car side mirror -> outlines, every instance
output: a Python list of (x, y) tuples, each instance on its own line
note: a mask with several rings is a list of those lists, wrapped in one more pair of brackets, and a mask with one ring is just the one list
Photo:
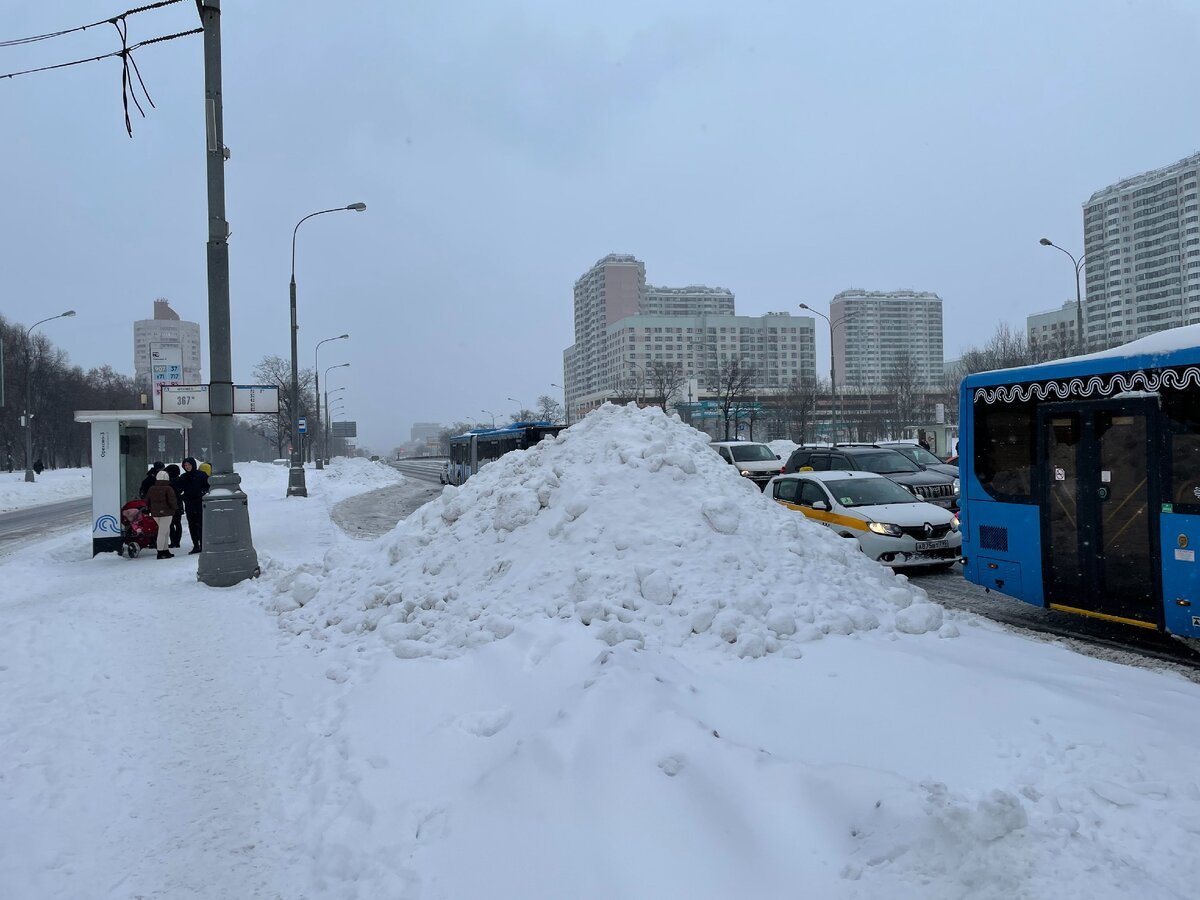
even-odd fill
[(824, 500), (818, 500), (814, 501), (811, 508), (816, 510), (829, 511), (829, 506)]
[(778, 460), (782, 460), (782, 456), (778, 454), (776, 454), (775, 458)]

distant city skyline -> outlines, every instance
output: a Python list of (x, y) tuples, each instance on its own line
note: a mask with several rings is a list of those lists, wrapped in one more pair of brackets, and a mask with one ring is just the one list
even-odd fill
[[(233, 373), (241, 381), (264, 355), (288, 356), (290, 243), (297, 220), (318, 210), (363, 200), (363, 215), (321, 217), (301, 229), (296, 249), (300, 362), (310, 364), (316, 342), (348, 331), (353, 338), (322, 350), (322, 363), (353, 363), (344, 373), (346, 417), (359, 421), (361, 443), (386, 449), (403, 443), (413, 422), (451, 421), (531, 402), (562, 379), (562, 349), (574, 341), (571, 285), (602, 253), (627, 248), (652, 262), (651, 285), (721, 285), (736, 294), (740, 315), (820, 309), (845, 288), (930, 290), (943, 298), (945, 355), (985, 342), (1000, 320), (1015, 325), (1074, 296), (1074, 274), (1064, 255), (1037, 244), (1041, 236), (1082, 255), (1084, 207), (1097, 189), (1196, 153), (1198, 141), (1185, 124), (1200, 71), (1200, 5), (1182, 0), (1069, 0), (1049, 5), (965, 4), (942, 0), (824, 5), (613, 0), (603, 7), (548, 7), (544, 0), (454, 4), (348, 4), (333, 17), (311, 0), (294, 0), (285, 17), (267, 4), (225, 4), (222, 16)], [(5, 319), (32, 324), (47, 310), (77, 309), (48, 335), (80, 367), (128, 365), (129, 326), (158, 295), (200, 325), (207, 360), (205, 141), (200, 37), (144, 46), (136, 58), (155, 106), (132, 112), (130, 139), (113, 59), (4, 80), (7, 185), (0, 237)], [(78, 0), (67, 7), (17, 0), (6, 5), (2, 38), (17, 39), (105, 19), (120, 11), (107, 0)], [(114, 29), (6, 47), (2, 74), (120, 50)], [(195, 4), (179, 3), (133, 17), (131, 41), (195, 29)], [(817, 369), (828, 370), (828, 344), (817, 324)], [(1121, 35), (1120, 63), (1094, 49), (1108, 46)], [(523, 364), (496, 368), (499, 349)]]

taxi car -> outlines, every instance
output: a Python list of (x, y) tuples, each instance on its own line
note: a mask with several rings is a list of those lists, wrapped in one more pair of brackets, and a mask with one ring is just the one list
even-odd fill
[(909, 490), (886, 477), (871, 471), (805, 471), (777, 476), (767, 487), (766, 493), (776, 502), (830, 528), (840, 536), (856, 538), (864, 554), (889, 567), (951, 567), (961, 557), (962, 537), (957, 516), (943, 507), (922, 501)]

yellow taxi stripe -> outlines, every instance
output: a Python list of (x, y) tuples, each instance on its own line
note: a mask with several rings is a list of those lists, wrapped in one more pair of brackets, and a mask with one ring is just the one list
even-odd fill
[(837, 525), (854, 530), (869, 531), (867, 524), (863, 521), (826, 511), (813, 509), (808, 507), (780, 500), (777, 501), (789, 509), (800, 512), (807, 517), (833, 525)]

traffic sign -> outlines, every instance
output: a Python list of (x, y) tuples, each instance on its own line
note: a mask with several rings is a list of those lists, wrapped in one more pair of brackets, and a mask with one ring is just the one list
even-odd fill
[(277, 414), (279, 410), (279, 388), (274, 385), (234, 385), (234, 413), (259, 414)]
[[(163, 385), (160, 390), (160, 411), (167, 413), (201, 414), (210, 413), (209, 385)], [(279, 410), (279, 387), (272, 385), (233, 385), (234, 414), (277, 414)]]
[(305, 416), (300, 416), (298, 419), (298, 431), (301, 435), (307, 433), (307, 420)]
[(209, 385), (179, 385), (161, 384), (160, 389), (160, 411), (164, 413), (184, 413), (193, 414), (209, 412)]

